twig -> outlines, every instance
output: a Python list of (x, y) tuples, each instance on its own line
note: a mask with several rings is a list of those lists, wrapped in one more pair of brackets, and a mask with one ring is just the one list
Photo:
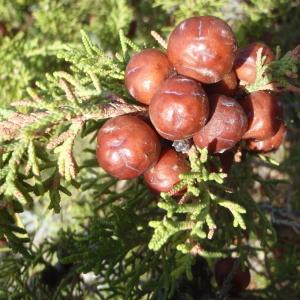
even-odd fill
[[(136, 105), (132, 105), (125, 102), (122, 98), (117, 98), (120, 100), (115, 103), (103, 104), (96, 106), (93, 112), (88, 112), (83, 115), (73, 118), (67, 113), (61, 121), (69, 120), (73, 122), (83, 122), (92, 119), (98, 120), (103, 119), (110, 118), (126, 114), (138, 112), (146, 112), (147, 108), (142, 106)], [(41, 119), (51, 116), (51, 112), (36, 112), (29, 115), (18, 113), (14, 113), (6, 120), (0, 122), (0, 139), (5, 140), (19, 139), (21, 132), (23, 128), (36, 122)]]
[(277, 82), (272, 82), (265, 85), (263, 86), (258, 89), (259, 90), (268, 90), (278, 92), (292, 92), (298, 94), (300, 94), (300, 87), (299, 87), (289, 84), (286, 86), (284, 86)]
[(237, 258), (234, 262), (233, 266), (230, 272), (224, 281), (221, 288), (220, 294), (218, 297), (218, 299), (224, 299), (224, 298), (227, 294), (231, 287), (231, 283), (233, 278), (237, 271), (240, 265), (240, 263), (238, 259)]
[(190, 253), (193, 257), (194, 256), (201, 255), (201, 254), (203, 250), (203, 249), (199, 243), (197, 243), (191, 248)]
[(187, 193), (185, 193), (180, 199), (178, 203), (178, 204), (182, 205), (186, 203), (189, 199), (189, 194)]
[(99, 111), (95, 113), (88, 113), (83, 116), (82, 117), (86, 120), (93, 119), (97, 119), (95, 120), (110, 118), (126, 114), (138, 112), (144, 112), (148, 110), (146, 109), (148, 108), (137, 105), (132, 105), (125, 103), (119, 103), (113, 104), (115, 103), (108, 103), (110, 104), (106, 104), (99, 106)]
[(161, 47), (162, 45), (162, 48), (167, 49), (167, 42), (163, 39), (161, 35), (155, 31), (151, 31), (151, 34), (154, 39), (160, 44)]
[(272, 222), (275, 224), (282, 224), (292, 228), (293, 229), (295, 233), (299, 234), (300, 232), (300, 224), (298, 218), (297, 220), (298, 214), (299, 213), (286, 210), (288, 209), (282, 208), (275, 208), (271, 205), (267, 203), (263, 203), (259, 206), (264, 210), (270, 212), (272, 218)]

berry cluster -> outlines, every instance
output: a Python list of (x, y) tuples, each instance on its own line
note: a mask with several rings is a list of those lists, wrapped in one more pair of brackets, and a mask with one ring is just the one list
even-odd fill
[(159, 192), (168, 191), (179, 181), (179, 175), (190, 170), (184, 154), (177, 152), (169, 146), (161, 151), (161, 144), (164, 140), (175, 141), (191, 139), (198, 148), (207, 148), (210, 154), (220, 154), (232, 148), (243, 139), (251, 151), (267, 152), (278, 148), (282, 142), (286, 130), (282, 120), (282, 112), (275, 94), (267, 91), (257, 91), (242, 97), (239, 91), (241, 86), (255, 82), (257, 53), (260, 48), (267, 64), (275, 58), (272, 52), (265, 44), (253, 43), (241, 49), (237, 49), (235, 36), (228, 24), (218, 18), (210, 16), (188, 18), (180, 23), (170, 34), (166, 53), (156, 49), (146, 49), (134, 55), (127, 65), (125, 75), (125, 84), (130, 94), (136, 101), (149, 106), (149, 121), (131, 115), (121, 116), (108, 120), (98, 133), (97, 158), (101, 167), (114, 177), (121, 179), (131, 179), (144, 173), (144, 179), (151, 189)]

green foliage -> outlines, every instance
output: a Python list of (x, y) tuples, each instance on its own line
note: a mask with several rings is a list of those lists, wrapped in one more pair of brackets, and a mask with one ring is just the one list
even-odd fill
[(206, 1), (198, 0), (188, 0), (183, 2), (179, 0), (174, 1), (166, 0), (168, 1), (160, 0), (155, 0), (154, 5), (162, 8), (166, 12), (171, 15), (173, 19), (172, 21), (176, 24), (183, 20), (192, 16), (207, 15), (212, 15), (222, 17), (222, 13), (221, 9), (227, 4), (227, 0), (213, 0), (215, 1), (210, 0)]
[[(299, 287), (297, 280), (298, 260), (296, 238), (287, 244), (285, 258), (278, 263), (270, 253), (280, 243), (285, 243), (277, 233), (282, 224), (297, 231), (299, 214), (282, 209), (285, 205), (299, 211), (299, 144), (297, 140), (300, 111), (295, 98), (286, 98), (285, 104), (288, 111), (289, 126), (297, 133), (289, 139), (290, 149), (285, 148), (282, 157), (266, 155), (251, 155), (243, 150), (242, 163), (236, 163), (227, 177), (222, 171), (210, 171), (212, 165), (220, 170), (220, 160), (203, 150), (190, 149), (189, 154), (191, 171), (181, 176), (181, 181), (171, 192), (157, 196), (150, 193), (141, 180), (118, 181), (103, 172), (98, 166), (95, 156), (95, 134), (107, 118), (133, 112), (145, 112), (145, 107), (136, 106), (124, 86), (124, 69), (132, 53), (155, 43), (150, 34), (151, 30), (168, 31), (181, 20), (192, 15), (207, 14), (228, 18), (229, 1), (186, 1), (48, 0), (0, 0), (0, 21), (5, 21), (9, 34), (0, 39), (0, 97), (1, 101), (0, 118), (0, 241), (7, 243), (0, 252), (0, 299), (170, 299), (182, 279), (192, 280), (192, 268), (198, 255), (205, 257), (211, 267), (218, 256), (239, 256), (247, 265), (257, 267), (261, 281), (258, 289), (248, 293), (264, 299), (294, 297)], [(299, 11), (284, 0), (252, 1), (239, 6), (244, 17), (229, 20), (237, 30), (238, 39), (244, 43), (254, 37), (263, 37), (265, 31), (275, 27), (273, 44), (280, 44), (285, 51), (289, 45), (297, 46), (289, 35), (278, 34), (289, 26), (297, 29)], [(271, 83), (277, 88), (291, 89), (297, 85), (299, 54), (297, 48), (266, 66), (262, 57), (257, 60), (257, 80), (240, 93), (264, 89)], [(48, 267), (71, 265), (52, 289), (43, 279), (43, 273)], [(283, 285), (289, 289), (282, 297)], [(28, 223), (28, 215), (35, 220)], [(87, 279), (92, 273), (93, 279)]]
[(112, 47), (116, 47), (118, 40), (118, 35), (111, 36), (111, 32), (117, 32), (121, 29), (127, 30), (128, 26), (133, 14), (131, 7), (124, 1), (106, 0), (108, 1), (75, 0), (64, 0), (6, 1), (5, 0), (0, 3), (0, 11), (1, 21), (4, 21), (9, 32), (9, 36), (2, 39), (0, 36), (0, 57), (1, 61), (0, 72), (0, 107), (18, 99), (22, 99), (26, 95), (25, 90), (28, 86), (33, 86), (37, 80), (43, 80), (43, 74), (47, 72), (51, 72), (61, 67), (60, 62), (52, 56), (56, 54), (62, 47), (62, 42), (67, 42), (76, 43), (80, 41), (80, 30), (83, 29), (93, 32), (93, 39), (97, 41), (105, 49)]
[(236, 25), (238, 39), (242, 45), (253, 40), (260, 40), (269, 43), (273, 46), (279, 45), (286, 51), (297, 46), (296, 42), (298, 33), (294, 32), (293, 28), (297, 28), (299, 25), (299, 17), (300, 11), (298, 2), (293, 0), (289, 1), (283, 0), (268, 0), (264, 1), (256, 0), (250, 0), (243, 4), (243, 17), (239, 20), (237, 20)]
[[(176, 235), (176, 240), (172, 244), (185, 253), (189, 247), (191, 252), (198, 241), (206, 238), (212, 239), (217, 227), (212, 216), (212, 211), (217, 211), (214, 207), (218, 205), (227, 208), (232, 214), (234, 219), (233, 224), (234, 227), (240, 227), (245, 230), (246, 228), (242, 215), (247, 212), (238, 204), (222, 198), (214, 194), (216, 189), (222, 188), (226, 174), (220, 173), (209, 172), (206, 167), (208, 156), (207, 150), (199, 150), (200, 154), (192, 147), (189, 155), (191, 166), (191, 172), (181, 175), (181, 182), (168, 194), (163, 194), (162, 199), (157, 205), (166, 211), (166, 217), (161, 221), (151, 221), (149, 225), (155, 229), (151, 240), (149, 244), (149, 248), (158, 251), (172, 236)], [(183, 188), (186, 188), (186, 192), (178, 202), (169, 196), (175, 191), (179, 191)], [(220, 253), (211, 253), (200, 249), (198, 254), (209, 257), (220, 256)], [(178, 216), (183, 213), (185, 217)], [(221, 193), (222, 197), (227, 197)], [(205, 227), (207, 227), (208, 232), (206, 232)], [(188, 245), (184, 244), (186, 240)], [(188, 201), (192, 203), (185, 203)]]
[(265, 59), (267, 59), (260, 54), (262, 50), (258, 50), (256, 65), (257, 72), (256, 73), (256, 79), (254, 83), (246, 86), (245, 89), (250, 93), (259, 90), (263, 90), (268, 89), (278, 91), (286, 89), (297, 92), (298, 88), (291, 85), (291, 83), (294, 79), (298, 77), (299, 67), (300, 63), (299, 56), (300, 49), (297, 46), (294, 50), (287, 53), (281, 58), (277, 57), (277, 60), (273, 61), (269, 64), (265, 64)]
[(33, 83), (33, 81), (42, 77), (43, 67), (48, 68), (49, 64), (45, 64), (42, 68), (41, 64), (44, 58), (41, 56), (48, 57), (52, 55), (62, 47), (60, 43), (57, 42), (51, 45), (40, 48), (38, 39), (34, 38), (27, 42), (22, 32), (11, 38), (5, 37), (0, 43), (0, 58), (2, 62), (0, 68), (0, 76), (1, 80), (0, 87), (0, 102), (2, 107), (8, 103), (24, 97), (25, 93), (25, 89)]
[[(45, 0), (41, 0), (43, 1), (38, 1), (37, 6), (33, 7), (33, 11), (32, 16), (34, 19), (34, 25), (40, 34), (41, 37), (47, 35), (47, 38), (49, 41), (58, 39), (62, 41), (68, 41), (70, 37), (78, 36), (79, 31), (82, 23), (84, 22), (86, 17), (84, 9), (79, 5), (78, 1), (69, 1)], [(50, 10), (52, 13), (48, 14)]]
[(12, 27), (17, 26), (21, 23), (25, 21), (27, 15), (26, 13), (28, 6), (32, 5), (34, 2), (34, 0), (10, 0), (12, 1), (5, 0), (1, 0), (0, 3), (0, 14), (1, 18), (5, 21), (11, 21), (10, 26)]
[[(57, 214), (60, 210), (62, 194), (72, 195), (68, 188), (72, 185), (79, 185), (74, 181), (77, 171), (77, 164), (75, 160), (73, 150), (75, 138), (79, 135), (84, 127), (89, 134), (89, 121), (102, 119), (125, 112), (144, 110), (134, 105), (129, 107), (122, 99), (117, 98), (112, 101), (113, 105), (107, 104), (107, 97), (113, 96), (107, 94), (107, 90), (117, 81), (123, 78), (124, 59), (114, 61), (93, 45), (83, 32), (83, 45), (77, 48), (69, 46), (63, 51), (59, 51), (58, 56), (76, 62), (77, 66), (72, 75), (66, 72), (56, 72), (52, 75), (47, 75), (47, 81), (36, 83), (39, 88), (35, 92), (32, 88), (27, 90), (30, 98), (14, 103), (15, 106), (22, 107), (27, 110), (28, 114), (17, 113), (4, 108), (1, 112), (4, 121), (0, 125), (2, 132), (1, 139), (5, 150), (2, 156), (3, 163), (1, 187), (2, 201), (6, 205), (12, 205), (13, 199), (18, 199), (18, 205), (25, 207), (34, 205), (34, 198), (41, 197), (46, 200), (49, 196), (48, 204)], [(29, 239), (15, 236), (13, 227), (3, 223), (3, 233), (8, 240), (11, 248), (25, 255), (29, 255), (23, 244), (30, 241)], [(127, 57), (128, 47), (135, 47), (133, 43), (127, 40), (121, 32), (123, 50), (119, 57)], [(17, 211), (12, 207), (11, 212), (13, 216)], [(100, 186), (103, 191), (103, 181)]]
[(119, 41), (117, 35), (111, 35), (112, 32), (116, 33), (121, 30), (128, 31), (130, 23), (133, 19), (133, 8), (129, 5), (129, 1), (123, 0), (108, 0), (100, 1), (99, 0), (95, 8), (95, 1), (89, 0), (86, 4), (86, 8), (92, 7), (90, 18), (90, 26), (86, 29), (89, 31), (97, 34), (100, 43), (103, 48), (113, 47), (117, 46)]

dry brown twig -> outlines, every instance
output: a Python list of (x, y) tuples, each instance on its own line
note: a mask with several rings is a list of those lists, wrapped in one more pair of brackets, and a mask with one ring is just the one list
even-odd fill
[(182, 205), (188, 202), (189, 198), (189, 194), (187, 193), (185, 193), (180, 199), (178, 203), (178, 204)]
[(167, 49), (167, 43), (160, 34), (155, 31), (151, 31), (151, 34), (152, 36), (158, 43), (162, 48)]
[(234, 262), (233, 266), (231, 270), (226, 278), (223, 283), (221, 288), (219, 297), (216, 299), (224, 299), (227, 295), (230, 289), (232, 284), (232, 280), (234, 277), (237, 271), (240, 266), (240, 263), (238, 259), (237, 258)]
[(9, 119), (4, 121), (0, 122), (0, 134), (1, 140), (7, 140), (18, 139), (20, 134), (21, 129), (28, 125), (32, 124), (42, 118), (46, 117), (49, 114), (45, 112), (33, 113), (29, 115), (24, 114), (16, 112), (9, 117)]
[(201, 255), (203, 250), (203, 249), (199, 243), (197, 243), (191, 248), (190, 253), (193, 257), (194, 256)]
[[(133, 113), (142, 113), (147, 111), (147, 108), (142, 106), (137, 105), (129, 104), (123, 99), (116, 95), (112, 95), (110, 103), (102, 104), (98, 105), (96, 112), (86, 113), (83, 115), (73, 118), (68, 114), (66, 114), (65, 118), (60, 121), (63, 122), (67, 120), (73, 123), (80, 122), (84, 122), (93, 119), (97, 120), (110, 118), (126, 114)], [(0, 122), (0, 136), (2, 140), (11, 140), (20, 138), (20, 135), (23, 128), (36, 122), (41, 119), (51, 115), (51, 112), (34, 112), (28, 115), (19, 112), (15, 112), (6, 120)], [(23, 104), (25, 106), (30, 106), (29, 100), (22, 100), (13, 103), (14, 107), (15, 106)], [(68, 89), (66, 82), (61, 81), (61, 83), (64, 88)], [(73, 99), (73, 95), (68, 92), (68, 97), (70, 97), (70, 100)]]

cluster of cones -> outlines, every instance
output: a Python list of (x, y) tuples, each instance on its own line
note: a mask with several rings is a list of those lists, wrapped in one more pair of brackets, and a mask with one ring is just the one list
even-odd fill
[(199, 148), (207, 148), (209, 153), (219, 155), (233, 149), (240, 141), (245, 140), (248, 148), (253, 151), (267, 152), (277, 149), (282, 142), (286, 131), (282, 118), (282, 110), (275, 93), (260, 90), (249, 94), (240, 94), (241, 87), (255, 82), (257, 54), (259, 49), (265, 58), (265, 63), (270, 63), (274, 58), (272, 51), (263, 43), (253, 43), (243, 48), (237, 49), (235, 36), (229, 25), (219, 18), (208, 16), (188, 18), (175, 27), (168, 40), (167, 53), (157, 49), (146, 49), (134, 55), (127, 65), (125, 75), (125, 84), (132, 97), (137, 101), (148, 106), (149, 120), (145, 120), (135, 116), (128, 115), (116, 117), (107, 121), (98, 132), (97, 158), (101, 167), (114, 177), (121, 179), (131, 179), (143, 174), (146, 182), (151, 188), (159, 192), (170, 191), (179, 180), (179, 175), (190, 170), (184, 154), (176, 152), (171, 146), (162, 148), (166, 141), (190, 140)]

